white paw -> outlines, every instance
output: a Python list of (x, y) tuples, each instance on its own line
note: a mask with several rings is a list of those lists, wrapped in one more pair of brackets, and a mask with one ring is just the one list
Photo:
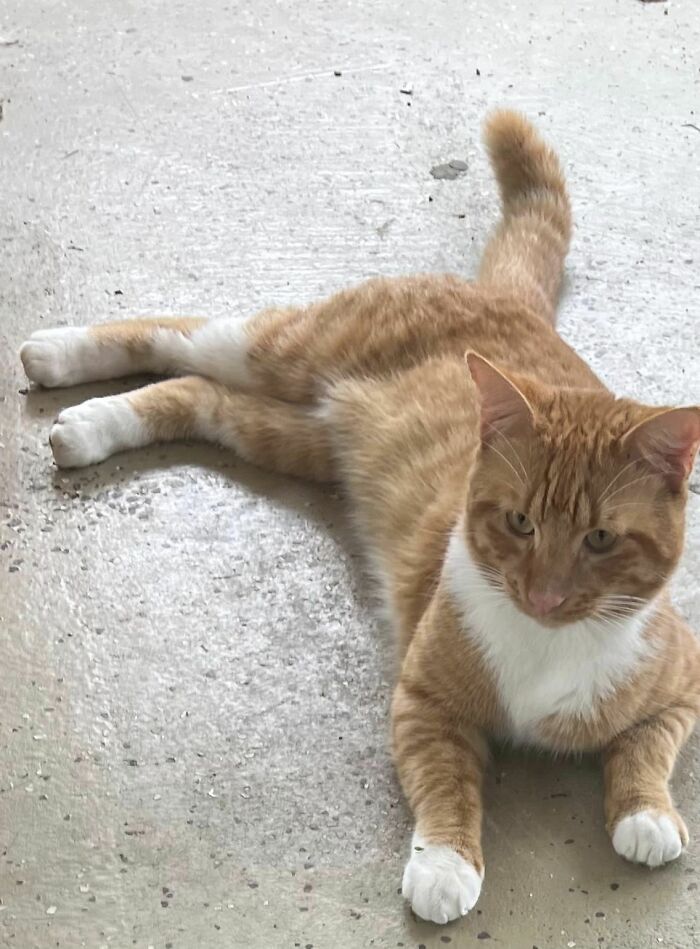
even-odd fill
[(46, 387), (69, 386), (81, 382), (88, 374), (90, 352), (96, 348), (86, 328), (76, 327), (63, 327), (37, 331), (20, 347), (20, 355), (26, 374), (30, 380)]
[(101, 461), (117, 451), (142, 445), (148, 441), (145, 426), (129, 402), (128, 397), (122, 395), (89, 400), (77, 406), (65, 409), (61, 412), (51, 430), (49, 439), (56, 464), (60, 467), (80, 467)]
[(642, 863), (652, 867), (657, 867), (677, 858), (683, 850), (683, 843), (677, 826), (668, 815), (648, 810), (643, 810), (621, 819), (615, 828), (612, 838), (613, 847), (618, 854), (633, 862)]
[(483, 877), (475, 867), (450, 847), (427, 843), (415, 832), (412, 842), (412, 852), (403, 874), (402, 891), (404, 898), (410, 901), (413, 911), (423, 919), (442, 924), (463, 916), (473, 908), (480, 894)]

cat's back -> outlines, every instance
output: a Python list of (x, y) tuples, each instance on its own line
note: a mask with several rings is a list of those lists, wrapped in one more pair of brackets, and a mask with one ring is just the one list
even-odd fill
[[(552, 385), (587, 388), (603, 386), (587, 364), (560, 336), (549, 320), (515, 297), (451, 274), (424, 274), (410, 277), (376, 281), (376, 293), (391, 304), (383, 311), (389, 315), (393, 312), (410, 315), (423, 328), (425, 350), (437, 354), (461, 357), (468, 349), (476, 352), (503, 369), (524, 373)], [(370, 299), (375, 291), (371, 280), (368, 285)]]

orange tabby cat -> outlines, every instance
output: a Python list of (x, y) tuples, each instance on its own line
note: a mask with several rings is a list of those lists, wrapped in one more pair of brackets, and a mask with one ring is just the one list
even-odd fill
[(36, 332), (20, 351), (29, 378), (48, 387), (145, 372), (177, 376), (126, 394), (91, 400), (61, 412), (49, 436), (58, 466), (96, 463), (116, 451), (171, 439), (198, 438), (222, 443), (252, 462), (313, 480), (343, 482), (397, 633), (402, 663), (393, 703), (393, 746), (397, 770), (417, 821), (402, 889), (417, 915), (442, 924), (470, 911), (478, 897), (485, 871), (481, 845), (481, 786), (490, 736), (506, 736), (558, 752), (602, 751), (607, 825), (618, 854), (654, 867), (677, 857), (689, 838), (667, 788), (677, 752), (693, 727), (700, 703), (700, 650), (694, 636), (669, 604), (665, 588), (681, 554), (688, 478), (700, 440), (700, 409), (650, 407), (614, 397), (554, 330), (554, 316), (570, 234), (570, 209), (559, 161), (523, 117), (504, 110), (489, 117), (485, 136), (502, 194), (503, 218), (488, 244), (476, 283), (445, 275), (375, 280), (308, 307), (267, 311), (246, 320), (158, 319)]

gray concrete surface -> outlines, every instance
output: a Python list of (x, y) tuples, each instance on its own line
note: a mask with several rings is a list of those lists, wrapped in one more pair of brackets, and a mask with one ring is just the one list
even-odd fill
[[(489, 105), (506, 103), (525, 109), (557, 143), (568, 169), (577, 224), (561, 330), (619, 391), (652, 401), (699, 401), (700, 10), (696, 0), (583, 2), (280, 0), (276, 3), (5, 0), (0, 10), (0, 324), (3, 389), (0, 404), (0, 945), (10, 947), (179, 947), (468, 947), (691, 947), (699, 944), (700, 802), (697, 736), (679, 766), (674, 791), (696, 841), (678, 864), (654, 874), (625, 864), (613, 854), (602, 826), (600, 777), (594, 764), (501, 753), (487, 787), (486, 882), (477, 913), (442, 930), (412, 919), (397, 894), (410, 824), (386, 750), (392, 652), (375, 620), (338, 497), (255, 471), (214, 448), (174, 446), (116, 458), (94, 469), (62, 474), (52, 467), (46, 432), (56, 410), (119, 384), (48, 393), (28, 390), (15, 352), (34, 328), (137, 314), (250, 312), (266, 303), (307, 300), (369, 275), (429, 270), (473, 271), (485, 232), (497, 213), (493, 185), (478, 140), (478, 126)], [(700, 482), (691, 499), (687, 553), (676, 584), (678, 605), (700, 628)], [(456, 180), (434, 180), (428, 170), (455, 157), (468, 161), (468, 171)]]

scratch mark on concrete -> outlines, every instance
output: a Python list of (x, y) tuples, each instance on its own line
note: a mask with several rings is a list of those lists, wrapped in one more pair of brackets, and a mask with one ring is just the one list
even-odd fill
[[(316, 78), (327, 78), (335, 71), (330, 67), (321, 71), (286, 77), (239, 86), (229, 88), (222, 90), (225, 93), (229, 94), (257, 89), (290, 84)], [(339, 70), (343, 75), (384, 70), (390, 68), (394, 63), (388, 62), (361, 67), (351, 68), (343, 68)]]

